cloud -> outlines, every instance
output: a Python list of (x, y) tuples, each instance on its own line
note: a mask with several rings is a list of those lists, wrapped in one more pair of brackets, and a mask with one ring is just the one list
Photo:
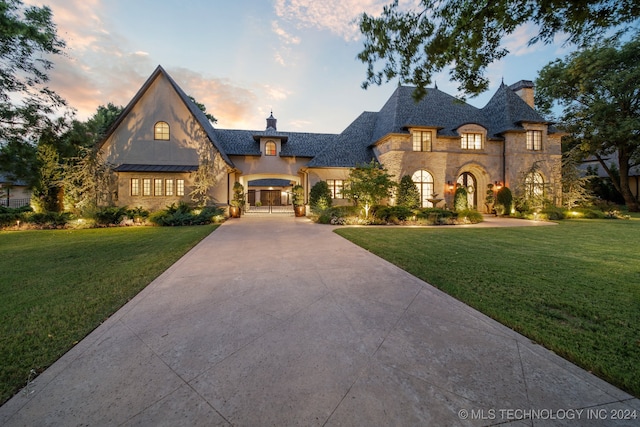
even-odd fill
[(383, 6), (390, 2), (386, 0), (326, 0), (322, 1), (312, 0), (276, 0), (274, 6), (276, 14), (279, 18), (295, 24), (299, 29), (306, 28), (315, 28), (329, 31), (347, 41), (353, 41), (358, 39), (360, 35), (356, 20), (361, 13), (365, 12), (378, 15), (381, 11)]
[(286, 44), (300, 44), (300, 38), (293, 36), (288, 33), (283, 29), (282, 29), (277, 21), (272, 21), (272, 29), (275, 34), (278, 35), (281, 40)]
[(531, 23), (525, 23), (524, 25), (520, 25), (514, 32), (506, 36), (503, 41), (503, 45), (510, 53), (510, 55), (521, 56), (533, 53), (540, 49), (540, 43), (532, 45), (528, 44), (530, 40), (538, 34), (538, 27)]

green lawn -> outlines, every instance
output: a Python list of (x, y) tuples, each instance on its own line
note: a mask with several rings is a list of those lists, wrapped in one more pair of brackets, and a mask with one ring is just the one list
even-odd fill
[(143, 227), (11, 232), (0, 232), (0, 404), (26, 384), (31, 369), (40, 372), (50, 365), (159, 275), (202, 239), (213, 231), (217, 225), (185, 227)]
[(640, 218), (628, 220), (566, 220), (556, 226), (513, 228), (422, 228), (340, 228), (337, 233), (435, 286), (619, 387), (640, 397)]

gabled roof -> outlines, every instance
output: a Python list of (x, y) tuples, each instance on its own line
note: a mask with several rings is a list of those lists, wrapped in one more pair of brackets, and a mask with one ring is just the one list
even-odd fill
[(547, 124), (548, 122), (509, 87), (502, 83), (496, 92), (487, 104), (482, 110), (487, 122), (487, 127), (491, 136), (498, 136), (507, 131), (520, 131), (524, 130), (522, 123), (526, 122), (531, 123), (542, 123)]
[(229, 166), (233, 166), (233, 164), (226, 154), (221, 148), (214, 138), (214, 129), (205, 115), (185, 93), (164, 69), (159, 65), (133, 98), (125, 108), (118, 118), (107, 132), (104, 138), (99, 144), (101, 147), (127, 116), (157, 78), (161, 76), (167, 79), (184, 104), (199, 124), (200, 124), (208, 138), (220, 154), (223, 159)]

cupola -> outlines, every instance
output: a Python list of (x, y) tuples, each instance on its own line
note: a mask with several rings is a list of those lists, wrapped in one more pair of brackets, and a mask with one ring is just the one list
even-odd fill
[(277, 131), (277, 118), (276, 120), (273, 116), (273, 114), (271, 111), (270, 118), (269, 116), (266, 120), (267, 124), (266, 128), (267, 130), (271, 129), (275, 131)]

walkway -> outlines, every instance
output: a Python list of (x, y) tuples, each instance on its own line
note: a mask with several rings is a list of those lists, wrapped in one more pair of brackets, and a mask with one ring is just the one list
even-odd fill
[[(458, 425), (638, 425), (639, 420), (613, 421), (614, 410), (640, 411), (640, 401), (573, 365), (416, 278), (332, 233), (332, 227), (315, 225), (303, 218), (245, 218), (226, 222), (34, 381), (26, 398), (22, 392), (0, 408), (0, 426), (83, 425), (223, 425), (259, 426), (318, 425), (379, 426), (394, 425), (449, 426)], [(540, 418), (508, 423), (519, 415)]]

